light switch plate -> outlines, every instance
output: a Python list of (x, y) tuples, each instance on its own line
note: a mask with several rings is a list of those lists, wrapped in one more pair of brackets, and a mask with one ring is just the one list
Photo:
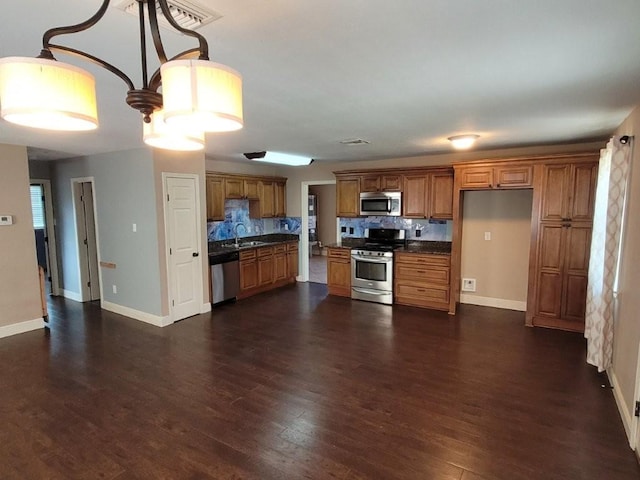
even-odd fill
[(11, 215), (0, 215), (0, 225), (12, 225), (13, 223), (13, 216)]

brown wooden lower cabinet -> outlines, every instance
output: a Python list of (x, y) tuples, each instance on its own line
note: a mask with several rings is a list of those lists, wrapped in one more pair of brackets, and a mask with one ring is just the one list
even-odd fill
[(250, 250), (241, 251), (239, 256), (240, 258), (239, 262), (240, 270), (240, 295), (245, 292), (255, 288), (258, 286), (258, 277), (257, 262), (256, 249), (252, 249)]
[(287, 277), (288, 272), (287, 265), (287, 260), (286, 245), (278, 245), (273, 248), (273, 264), (274, 282), (284, 281)]
[(538, 243), (539, 247), (537, 276), (537, 292), (532, 325), (541, 326), (581, 332), (584, 331), (584, 323), (592, 226), (590, 222), (543, 222), (539, 228)]
[(289, 243), (286, 245), (287, 267), (287, 274), (288, 278), (296, 278), (298, 274), (299, 258), (299, 252), (298, 243)]
[(394, 303), (447, 311), (449, 310), (450, 290), (450, 256), (421, 253), (405, 252), (395, 252), (394, 257), (395, 264), (394, 281)]
[(240, 251), (240, 291), (237, 298), (241, 299), (285, 285), (296, 281), (298, 266), (298, 242), (270, 246), (263, 246)]
[(351, 297), (351, 253), (350, 249), (346, 248), (329, 247), (327, 250), (327, 277), (328, 293), (332, 295)]

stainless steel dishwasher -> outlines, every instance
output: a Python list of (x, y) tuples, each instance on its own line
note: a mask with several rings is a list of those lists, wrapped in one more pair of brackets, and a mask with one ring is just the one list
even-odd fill
[(210, 255), (211, 283), (211, 296), (213, 305), (228, 301), (235, 300), (239, 290), (239, 253), (237, 250), (218, 254)]

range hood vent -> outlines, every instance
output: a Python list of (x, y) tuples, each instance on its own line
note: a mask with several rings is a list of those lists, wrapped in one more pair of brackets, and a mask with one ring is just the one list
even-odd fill
[[(202, 26), (222, 18), (222, 15), (206, 7), (191, 1), (181, 0), (168, 0), (168, 5), (173, 17), (180, 26), (192, 30), (196, 30)], [(138, 1), (134, 0), (127, 0), (116, 6), (125, 12), (138, 17)], [(176, 30), (171, 27), (162, 13), (160, 6), (156, 4), (159, 25), (176, 33)]]

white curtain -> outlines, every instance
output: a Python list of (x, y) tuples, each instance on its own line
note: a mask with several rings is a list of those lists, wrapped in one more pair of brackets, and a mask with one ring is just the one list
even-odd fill
[(596, 195), (588, 279), (585, 327), (585, 336), (587, 340), (587, 362), (597, 367), (600, 373), (612, 365), (614, 324), (614, 298), (621, 238), (626, 190), (631, 153), (630, 143), (621, 144), (618, 137), (613, 137), (601, 152)]

